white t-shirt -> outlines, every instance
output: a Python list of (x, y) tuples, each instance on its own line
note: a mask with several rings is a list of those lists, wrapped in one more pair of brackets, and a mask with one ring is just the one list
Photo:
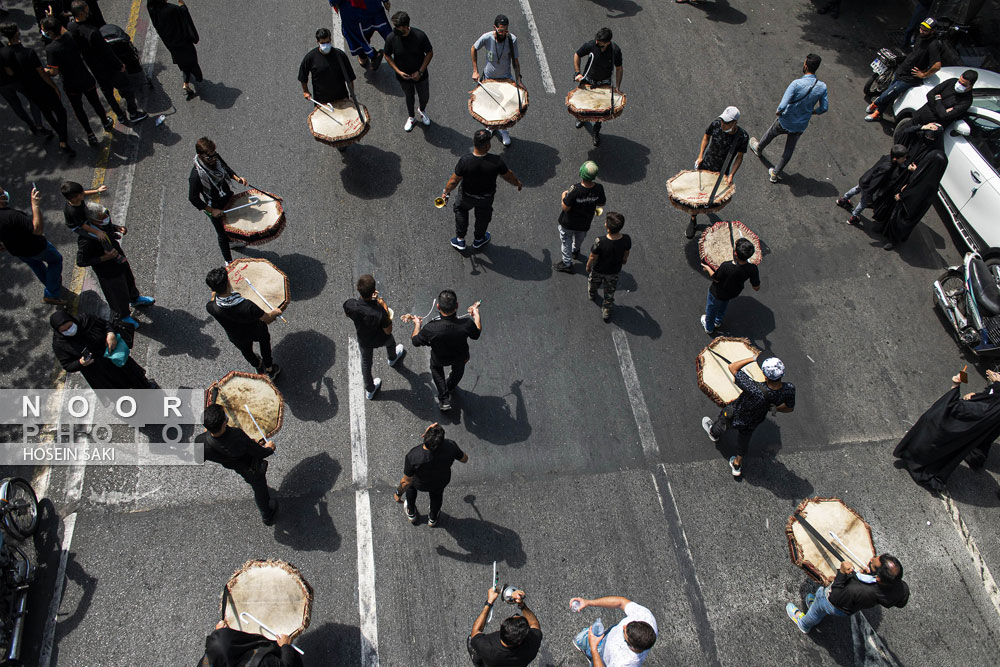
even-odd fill
[(475, 50), (486, 49), (486, 63), (482, 70), (485, 79), (507, 79), (514, 80), (511, 72), (512, 58), (519, 58), (517, 40), (513, 34), (509, 33), (503, 42), (497, 42), (494, 34), (492, 30), (479, 37), (474, 45)]
[(634, 602), (629, 602), (624, 609), (626, 617), (610, 629), (602, 650), (601, 656), (607, 667), (640, 667), (648, 655), (648, 650), (637, 654), (628, 646), (625, 640), (625, 626), (634, 621), (643, 621), (649, 624), (654, 630), (654, 634), (658, 634), (657, 624), (653, 615), (650, 610)]

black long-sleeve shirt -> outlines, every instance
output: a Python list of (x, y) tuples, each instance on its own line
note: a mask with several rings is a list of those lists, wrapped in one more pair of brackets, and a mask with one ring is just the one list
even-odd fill
[(909, 590), (907, 585), (903, 580), (898, 580), (892, 584), (884, 586), (878, 583), (863, 583), (853, 574), (848, 575), (838, 571), (836, 578), (830, 587), (828, 598), (829, 602), (839, 609), (849, 614), (878, 605), (885, 607), (903, 607), (907, 604), (909, 597)]
[(222, 435), (217, 437), (205, 432), (195, 437), (195, 442), (204, 443), (204, 453), (206, 461), (212, 461), (237, 472), (246, 472), (255, 466), (256, 461), (261, 460), (273, 455), (274, 450), (264, 447), (253, 440), (241, 429), (228, 426)]
[[(961, 93), (956, 92), (954, 86), (958, 81), (957, 77), (943, 81), (927, 93), (927, 103), (915, 112), (912, 117), (914, 124), (921, 125), (933, 122), (938, 122), (945, 126), (960, 118), (967, 112), (973, 101), (973, 94), (971, 89)], [(940, 100), (934, 98), (938, 95), (942, 96)]]
[(229, 182), (236, 174), (220, 155), (219, 162), (228, 177), (221, 185), (223, 195), (213, 191), (206, 191), (200, 177), (196, 167), (192, 166), (189, 178), (189, 202), (199, 210), (203, 210), (208, 207), (223, 209), (233, 194)]

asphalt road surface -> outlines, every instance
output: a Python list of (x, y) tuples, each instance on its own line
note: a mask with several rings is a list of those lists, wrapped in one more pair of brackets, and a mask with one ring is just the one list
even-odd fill
[[(32, 598), (25, 664), (101, 667), (195, 665), (218, 615), (219, 592), (231, 573), (249, 558), (283, 558), (298, 566), (316, 591), (311, 625), (298, 641), (310, 666), (467, 665), (465, 641), (497, 562), (503, 582), (523, 586), (546, 634), (537, 665), (584, 665), (569, 640), (598, 614), (570, 612), (570, 596), (625, 595), (654, 611), (661, 633), (646, 665), (994, 665), (1000, 636), (1000, 598), (991, 574), (1000, 571), (996, 517), (1000, 453), (979, 474), (963, 466), (952, 476), (947, 499), (930, 494), (893, 466), (891, 448), (966, 362), (931, 306), (931, 282), (964, 252), (935, 209), (899, 252), (883, 252), (876, 236), (850, 227), (833, 203), (891, 144), (886, 130), (863, 122), (862, 87), (872, 55), (909, 16), (908, 3), (845, 3), (840, 20), (818, 15), (807, 1), (679, 3), (600, 0), (392, 3), (428, 34), (436, 50), (430, 71), (432, 125), (404, 133), (405, 102), (389, 68), (358, 76), (357, 92), (373, 117), (371, 133), (343, 154), (312, 139), (295, 73), (316, 29), (334, 21), (326, 2), (191, 2), (206, 80), (194, 102), (183, 101), (178, 71), (148, 25), (145, 8), (104, 0), (106, 19), (131, 28), (155, 83), (140, 94), (143, 107), (166, 122), (117, 127), (101, 149), (87, 148), (70, 118), (78, 158), (67, 162), (2, 110), (0, 181), (23, 209), (32, 180), (43, 191), (48, 233), (66, 257), (64, 280), (82, 293), (81, 309), (98, 308), (91, 281), (73, 283), (75, 247), (61, 220), (58, 184), (65, 179), (110, 185), (104, 201), (130, 230), (125, 244), (143, 291), (158, 302), (141, 314), (135, 357), (163, 387), (202, 387), (246, 363), (205, 312), (204, 274), (221, 260), (210, 225), (186, 200), (194, 140), (209, 135), (238, 174), (284, 198), (289, 226), (280, 238), (237, 255), (270, 259), (291, 278), (290, 322), (270, 326), (287, 410), (268, 478), (281, 504), (275, 527), (262, 526), (245, 482), (220, 467), (27, 469), (46, 498), (44, 524), (34, 543), (42, 573)], [(761, 161), (749, 153), (737, 175), (735, 199), (715, 219), (742, 220), (763, 240), (762, 289), (734, 300), (724, 328), (780, 355), (798, 391), (796, 409), (758, 427), (740, 484), (726, 466), (733, 442), (710, 443), (699, 423), (718, 409), (698, 388), (693, 359), (709, 340), (698, 325), (709, 280), (698, 268), (697, 243), (682, 236), (687, 217), (667, 204), (664, 181), (694, 161), (704, 128), (731, 103), (753, 137), (764, 133), (783, 90), (810, 51), (824, 56), (819, 75), (829, 86), (830, 112), (813, 120), (779, 185), (768, 183), (766, 168), (781, 149), (781, 138)], [(870, 522), (877, 548), (900, 557), (913, 595), (906, 609), (874, 609), (851, 619), (829, 618), (808, 637), (794, 629), (783, 611), (812, 587), (789, 557), (783, 527), (798, 502), (809, 496), (840, 497)], [(531, 102), (508, 147), (493, 145), (525, 184), (521, 192), (500, 182), (489, 246), (463, 255), (449, 247), (453, 215), (431, 206), (478, 126), (465, 109), (472, 82), (468, 48), (501, 11), (509, 16)], [(377, 401), (363, 401), (351, 324), (339, 308), (364, 272), (373, 272), (394, 312), (424, 314), (441, 288), (455, 288), (462, 308), (482, 298), (483, 326), (452, 414), (438, 414), (425, 349), (410, 347), (403, 325), (395, 335), (411, 349), (398, 371), (375, 359), (383, 385)], [(633, 246), (610, 325), (586, 296), (584, 270), (556, 274), (558, 199), (586, 158), (598, 161), (610, 209), (623, 212)], [(23, 264), (6, 258), (0, 283), (0, 383), (6, 387), (52, 387), (57, 377), (39, 284)], [(572, 88), (572, 51), (606, 24), (625, 54), (626, 112), (606, 127), (598, 149), (565, 111), (563, 96)], [(440, 528), (412, 527), (392, 499), (406, 449), (437, 419), (469, 455), (448, 488)], [(14, 2), (10, 17), (31, 33), (24, 2)], [(984, 364), (973, 365), (971, 387), (981, 386)]]

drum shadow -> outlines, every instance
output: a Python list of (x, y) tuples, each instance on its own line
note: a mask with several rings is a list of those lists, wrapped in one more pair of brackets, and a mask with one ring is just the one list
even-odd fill
[(526, 251), (517, 248), (501, 246), (491, 243), (483, 248), (468, 255), (472, 266), (471, 275), (479, 275), (479, 268), (516, 280), (531, 281), (547, 280), (553, 275), (552, 262), (550, 249), (542, 249), (542, 259), (536, 260)]
[[(314, 330), (296, 332), (285, 335), (273, 349), (273, 357), (283, 368), (285, 382), (280, 382), (282, 393), (290, 410), (296, 418), (304, 421), (323, 422), (334, 417), (338, 410), (338, 400), (335, 393), (333, 380), (326, 375), (335, 362), (335, 343), (329, 338)], [(322, 395), (325, 387), (327, 396)]]
[(728, 0), (714, 0), (711, 2), (689, 2), (687, 5), (704, 11), (706, 20), (734, 25), (744, 24), (747, 19), (747, 15), (730, 5)]
[(460, 133), (449, 127), (435, 123), (433, 123), (430, 127), (424, 130), (423, 134), (426, 141), (435, 147), (449, 150), (455, 157), (460, 157), (472, 151), (472, 136)]
[(649, 148), (639, 143), (623, 137), (611, 134), (606, 129), (602, 131), (602, 141), (600, 147), (592, 147), (588, 154), (588, 159), (595, 161), (600, 167), (599, 179), (603, 181), (616, 184), (630, 184), (643, 180), (646, 175), (650, 152)]
[(362, 199), (378, 199), (392, 196), (402, 181), (401, 160), (398, 154), (366, 144), (356, 144), (349, 147), (344, 156), (345, 164), (340, 174), (344, 190), (349, 193)]
[(612, 323), (632, 335), (647, 337), (654, 340), (659, 338), (662, 334), (662, 328), (646, 309), (640, 306), (621, 305), (616, 294), (616, 303), (612, 315)]
[(335, 623), (326, 623), (320, 626), (311, 625), (294, 643), (306, 653), (309, 661), (304, 664), (315, 665), (348, 665), (361, 664), (361, 633), (359, 627)]
[[(184, 355), (197, 359), (216, 359), (220, 353), (215, 337), (203, 330), (214, 320), (211, 316), (200, 319), (184, 309), (170, 309), (155, 305), (142, 309), (143, 319), (149, 320), (151, 326), (143, 326), (142, 330), (145, 337), (157, 342), (161, 345), (157, 355), (163, 357)], [(221, 336), (225, 333), (213, 324), (213, 330)]]
[(286, 473), (277, 492), (280, 504), (276, 519), (274, 534), (276, 541), (299, 551), (321, 551), (332, 553), (338, 551), (342, 541), (328, 509), (327, 496), (333, 488), (343, 469), (340, 463), (332, 459), (326, 451), (302, 460)]
[(640, 5), (632, 0), (590, 0), (599, 5), (608, 11), (605, 17), (612, 18), (625, 18), (637, 15), (643, 9)]
[(528, 188), (541, 186), (554, 177), (560, 160), (558, 150), (542, 143), (519, 138), (514, 136), (510, 146), (505, 147), (498, 141), (493, 142), (495, 147), (503, 150), (503, 156), (506, 162), (522, 182)]
[(752, 296), (744, 294), (730, 301), (722, 328), (727, 335), (746, 337), (752, 341), (761, 340), (766, 340), (768, 335), (775, 330), (776, 326), (774, 312)]
[[(510, 385), (510, 393), (500, 396), (486, 396), (475, 394), (460, 387), (453, 393), (453, 411), (459, 421), (464, 421), (466, 429), (472, 434), (482, 440), (498, 446), (504, 446), (525, 441), (529, 438), (532, 431), (528, 418), (523, 394), (521, 390), (522, 380), (517, 380)], [(513, 410), (507, 398), (512, 395), (514, 399)]]
[(781, 182), (787, 185), (791, 194), (797, 197), (806, 196), (824, 198), (830, 198), (839, 196), (839, 190), (831, 181), (815, 179), (796, 173), (795, 174), (783, 175)]
[(326, 269), (322, 262), (310, 256), (299, 253), (280, 255), (270, 251), (262, 250), (260, 246), (248, 246), (244, 248), (235, 250), (249, 257), (265, 259), (271, 262), (288, 276), (292, 304), (311, 299), (321, 294), (328, 280)]
[(484, 519), (481, 513), (475, 505), (476, 496), (468, 494), (462, 500), (469, 504), (476, 513), (476, 517), (460, 518), (447, 513), (447, 497), (440, 525), (456, 543), (457, 549), (453, 550), (443, 545), (437, 545), (436, 550), (439, 555), (462, 562), (486, 565), (495, 561), (502, 562), (512, 569), (519, 569), (525, 565), (527, 560), (519, 534), (510, 529)]
[(233, 107), (236, 101), (242, 93), (241, 89), (227, 86), (221, 82), (214, 82), (207, 79), (197, 85), (198, 97), (195, 99), (200, 99), (204, 101), (218, 109), (229, 109)]

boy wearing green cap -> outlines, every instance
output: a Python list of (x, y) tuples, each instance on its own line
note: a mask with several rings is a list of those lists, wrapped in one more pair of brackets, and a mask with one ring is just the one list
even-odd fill
[(561, 194), (561, 210), (558, 227), (561, 244), (561, 260), (553, 263), (553, 270), (561, 272), (572, 273), (572, 260), (578, 258), (581, 246), (584, 241), (598, 207), (603, 207), (607, 201), (603, 186), (595, 182), (599, 167), (594, 161), (585, 161), (579, 169), (580, 182), (575, 184)]

